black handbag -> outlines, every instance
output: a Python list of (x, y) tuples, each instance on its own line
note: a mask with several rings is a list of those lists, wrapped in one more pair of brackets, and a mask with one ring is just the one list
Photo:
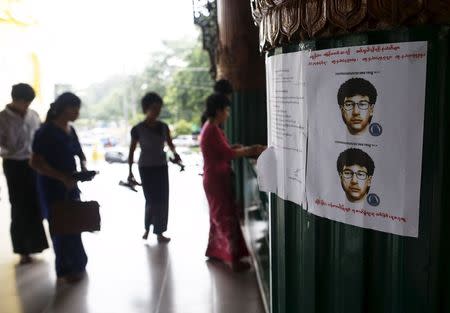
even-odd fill
[(60, 235), (79, 234), (83, 232), (92, 232), (100, 230), (101, 220), (99, 210), (99, 203), (96, 201), (85, 201), (65, 199), (63, 200), (54, 202), (50, 207), (49, 225), (51, 234)]

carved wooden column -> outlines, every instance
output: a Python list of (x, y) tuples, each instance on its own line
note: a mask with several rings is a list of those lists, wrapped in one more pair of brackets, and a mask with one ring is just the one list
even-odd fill
[[(252, 19), (252, 13), (249, 2), (244, 0), (216, 0), (217, 4), (218, 40), (216, 55), (217, 79), (228, 79), (233, 86), (234, 91), (231, 110), (231, 115), (226, 124), (225, 129), (230, 142), (248, 145), (258, 143), (265, 144), (267, 135), (266, 127), (265, 78), (264, 56), (259, 52), (258, 29)], [(237, 160), (232, 163), (236, 174), (236, 195), (239, 205), (244, 208), (244, 200), (245, 188), (250, 185), (245, 181), (249, 178), (245, 176), (243, 160)]]
[(225, 78), (230, 80), (236, 91), (252, 90), (265, 88), (265, 81), (264, 58), (259, 52), (258, 33), (258, 29), (252, 20), (250, 5), (247, 1), (237, 0), (217, 0), (217, 14), (219, 29), (219, 38), (217, 58), (218, 78)]
[(302, 39), (320, 38), (365, 31), (390, 29), (400, 26), (412, 26), (426, 24), (450, 24), (450, 0), (250, 0), (254, 20), (260, 26), (260, 49), (265, 50), (290, 42), (296, 42)]

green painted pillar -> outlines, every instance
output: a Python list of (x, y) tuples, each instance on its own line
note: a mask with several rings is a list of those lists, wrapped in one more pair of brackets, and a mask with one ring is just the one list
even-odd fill
[(450, 312), (450, 243), (450, 188), (446, 178), (450, 172), (450, 27), (450, 1), (355, 0), (281, 1), (251, 0), (254, 20), (259, 24), (261, 48), (271, 54), (276, 54), (302, 50), (315, 50), (351, 46), (416, 41), (428, 41), (427, 77), (425, 111), (420, 214), (420, 231), (419, 238), (404, 237), (356, 227), (314, 216), (293, 203), (287, 202), (274, 195), (270, 196), (271, 262), (271, 312), (276, 313), (385, 313), (431, 313)]
[[(246, 145), (266, 142), (266, 132), (265, 71), (263, 55), (259, 52), (258, 29), (253, 23), (250, 6), (247, 1), (235, 0), (217, 0), (217, 17), (219, 29), (219, 37), (217, 53), (217, 79), (226, 78), (232, 83), (234, 90), (231, 111), (231, 116), (225, 128), (228, 138), (232, 144), (240, 143)], [(236, 176), (236, 194), (241, 208), (244, 201), (243, 160), (235, 160), (233, 164)]]

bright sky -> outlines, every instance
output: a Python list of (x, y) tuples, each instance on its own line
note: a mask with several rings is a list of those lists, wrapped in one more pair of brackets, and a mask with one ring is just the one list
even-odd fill
[[(114, 74), (135, 73), (141, 71), (150, 62), (149, 57), (150, 52), (160, 49), (162, 41), (167, 39), (196, 38), (199, 33), (199, 28), (193, 24), (192, 0), (0, 0), (0, 72), (0, 108), (10, 100), (11, 85), (20, 81), (36, 85), (36, 80), (40, 80), (40, 95), (35, 101), (37, 109), (46, 110), (46, 105), (52, 101), (54, 96), (54, 84), (69, 84), (77, 89), (101, 81)], [(1, 21), (9, 18), (10, 13), (18, 20), (37, 20), (37, 26), (23, 27)]]
[(45, 62), (54, 72), (54, 78), (62, 83), (69, 83), (77, 85), (86, 85), (94, 81), (100, 80), (112, 74), (137, 71), (142, 69), (148, 61), (149, 52), (160, 48), (162, 40), (186, 37), (196, 38), (198, 31), (197, 27), (193, 24), (192, 9), (192, 2), (188, 0), (41, 0), (32, 2), (40, 4), (38, 8), (43, 38), (40, 47), (42, 54), (48, 58)]

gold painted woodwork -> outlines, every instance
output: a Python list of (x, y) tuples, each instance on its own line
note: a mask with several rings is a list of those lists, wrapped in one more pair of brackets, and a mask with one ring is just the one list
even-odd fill
[(411, 26), (425, 24), (450, 24), (450, 0), (250, 0), (250, 5), (252, 9), (252, 16), (256, 24), (259, 25), (260, 49), (267, 50), (288, 42), (295, 42), (301, 39), (310, 39), (373, 30), (387, 29), (404, 25)]

